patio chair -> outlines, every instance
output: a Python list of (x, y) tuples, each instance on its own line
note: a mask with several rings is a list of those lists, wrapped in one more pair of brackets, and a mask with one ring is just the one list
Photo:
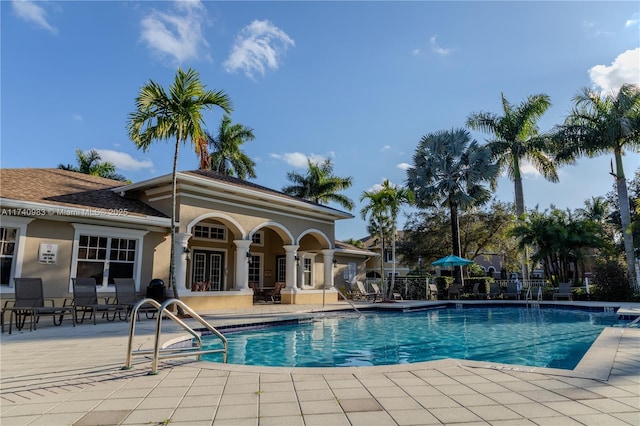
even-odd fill
[(454, 283), (449, 286), (448, 291), (448, 298), (450, 299), (454, 298), (454, 296), (458, 299), (459, 299), (462, 291), (462, 285), (460, 284)]
[[(96, 282), (95, 278), (73, 278), (73, 299), (70, 306), (74, 308), (75, 321), (82, 324), (87, 313), (89, 318), (93, 317), (94, 326), (96, 322), (97, 313), (102, 312), (103, 319), (106, 316), (107, 321), (114, 321), (117, 315), (124, 313), (126, 320), (127, 304), (109, 303), (106, 297), (104, 303), (100, 303), (97, 295)], [(78, 314), (82, 312), (82, 318), (78, 320)], [(67, 301), (65, 299), (65, 307)], [(109, 314), (113, 314), (112, 318)]]
[(503, 298), (514, 298), (518, 300), (520, 300), (521, 293), (516, 282), (511, 282), (507, 284), (507, 288), (505, 293), (503, 293)]
[(74, 328), (75, 326), (75, 318), (73, 308), (61, 306), (56, 307), (53, 299), (45, 299), (43, 295), (43, 284), (41, 278), (14, 278), (15, 288), (15, 300), (12, 306), (8, 306), (9, 300), (5, 304), (0, 315), (2, 324), (2, 332), (4, 332), (4, 317), (5, 311), (10, 311), (9, 328), (9, 334), (12, 333), (13, 318), (15, 317), (16, 327), (19, 331), (23, 328), (27, 317), (30, 317), (30, 331), (36, 330), (38, 321), (41, 316), (52, 316), (54, 325), (59, 326), (62, 322), (64, 315), (70, 314)]
[[(374, 298), (374, 302), (376, 301), (379, 296), (381, 300), (383, 299), (383, 295), (378, 285), (374, 283), (372, 283), (371, 286), (373, 290), (373, 292), (370, 292), (373, 294)], [(399, 293), (394, 293), (394, 299), (398, 300), (395, 297), (395, 295), (398, 295), (400, 300), (401, 299), (402, 299)]]
[(373, 298), (374, 302), (377, 296), (377, 293), (373, 292), (368, 292), (365, 288), (364, 283), (360, 281), (356, 281), (356, 284), (359, 291), (359, 296), (367, 301)]
[(488, 298), (492, 299), (496, 299), (500, 297), (501, 293), (500, 286), (498, 283), (491, 283), (490, 286), (490, 290), (488, 296)]
[(428, 292), (430, 301), (431, 300), (438, 300), (438, 295), (439, 293), (438, 288), (436, 284), (430, 284), (428, 285), (429, 289)]
[(484, 292), (485, 293), (481, 293), (479, 290), (481, 284), (478, 282), (474, 283), (474, 284), (472, 292), (474, 296), (486, 298), (488, 295), (488, 293)]
[(573, 294), (572, 296), (572, 294), (571, 283), (560, 283), (558, 288), (557, 290), (553, 295), (553, 300), (557, 300), (559, 298), (566, 298), (570, 301), (572, 301)]
[[(137, 294), (135, 286), (135, 280), (132, 278), (114, 278), (114, 282), (116, 291), (116, 295), (115, 304), (120, 305), (124, 305), (126, 308), (126, 314), (124, 318), (120, 315), (124, 312), (118, 311), (118, 315), (121, 320), (126, 320), (131, 315), (134, 305), (141, 299)], [(138, 309), (138, 321), (140, 312), (144, 312), (147, 318), (149, 319), (154, 317), (157, 310), (155, 307), (145, 304)]]
[(285, 287), (287, 285), (284, 283), (280, 282), (276, 282), (274, 288), (269, 295), (271, 298), (272, 302), (276, 303), (281, 301), (281, 289)]

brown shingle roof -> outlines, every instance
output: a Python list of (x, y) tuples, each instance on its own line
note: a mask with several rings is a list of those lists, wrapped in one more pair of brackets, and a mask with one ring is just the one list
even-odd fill
[(124, 186), (124, 182), (58, 169), (22, 168), (24, 169), (0, 169), (0, 197), (8, 199), (46, 204), (54, 206), (85, 209), (96, 209), (100, 210), (113, 209), (119, 209), (126, 210), (129, 215), (151, 216), (165, 218), (167, 216), (138, 200), (121, 197), (112, 189)]

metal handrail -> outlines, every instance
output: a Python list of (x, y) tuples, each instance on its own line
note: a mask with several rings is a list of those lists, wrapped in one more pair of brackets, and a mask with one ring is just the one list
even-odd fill
[[(144, 355), (153, 354), (152, 366), (152, 370), (150, 374), (157, 374), (158, 360), (162, 359), (191, 356), (195, 355), (200, 361), (200, 355), (212, 353), (223, 353), (223, 363), (227, 363), (228, 347), (228, 343), (226, 338), (216, 329), (208, 323), (194, 311), (183, 302), (178, 299), (169, 299), (160, 304), (155, 300), (148, 297), (137, 302), (132, 309), (131, 314), (129, 336), (126, 361), (123, 369), (130, 369), (132, 364), (132, 357), (135, 355)], [(154, 349), (132, 351), (133, 339), (135, 332), (135, 324), (138, 311), (144, 304), (148, 304), (158, 309), (156, 323)], [(183, 328), (194, 337), (198, 344), (194, 347), (184, 348), (160, 349), (160, 336), (162, 320), (165, 315)], [(166, 309), (172, 305), (176, 305), (180, 307), (213, 334), (220, 338), (223, 344), (223, 348), (219, 349), (202, 349), (202, 345), (201, 334), (196, 332), (183, 321)]]
[(355, 311), (360, 315), (362, 315), (362, 312), (358, 310), (358, 309), (347, 297), (337, 286), (335, 287), (334, 287), (343, 298), (344, 300), (348, 302)]
[(633, 321), (626, 325), (627, 328), (631, 328), (632, 327), (640, 322), (640, 315), (633, 320)]

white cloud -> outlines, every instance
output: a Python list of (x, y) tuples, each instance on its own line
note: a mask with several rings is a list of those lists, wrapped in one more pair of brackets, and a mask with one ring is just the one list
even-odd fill
[(594, 85), (598, 87), (605, 93), (614, 93), (618, 91), (623, 84), (628, 83), (640, 85), (640, 47), (635, 49), (626, 51), (617, 56), (610, 66), (602, 65), (596, 65), (588, 70), (590, 78)]
[(83, 117), (79, 114), (75, 113), (71, 115), (72, 120), (76, 121), (81, 122), (83, 121)]
[(366, 191), (368, 192), (375, 193), (380, 191), (381, 189), (382, 191), (382, 185), (380, 184), (374, 184), (374, 185), (367, 189)]
[(625, 22), (625, 27), (629, 28), (630, 27), (637, 27), (640, 23), (640, 13), (638, 12), (637, 12), (633, 14), (632, 17)]
[(139, 161), (135, 159), (128, 154), (127, 153), (110, 150), (96, 149), (102, 161), (111, 163), (115, 165), (117, 169), (132, 171), (136, 171), (142, 169), (151, 169), (153, 165), (152, 161), (148, 160)]
[(420, 56), (421, 54), (421, 49), (417, 48), (412, 51), (412, 56)]
[(595, 23), (590, 21), (583, 21), (583, 26), (589, 35), (596, 36), (594, 37), (599, 37), (603, 36), (606, 37), (610, 37), (615, 35), (613, 32), (601, 30), (597, 28)]
[(383, 152), (391, 149), (391, 146), (390, 145), (386, 145), (380, 150)]
[(525, 177), (529, 176), (530, 177), (534, 177), (541, 176), (540, 172), (530, 163), (524, 160), (520, 166), (520, 170), (521, 174)]
[(287, 164), (296, 168), (307, 168), (309, 159), (313, 163), (318, 164), (326, 160), (327, 157), (317, 154), (312, 154), (308, 155), (298, 152), (291, 153), (279, 154), (271, 153), (270, 157), (284, 161)]
[(55, 34), (58, 30), (49, 23), (47, 19), (47, 11), (41, 6), (32, 1), (20, 0), (13, 0), (12, 5), (13, 11), (21, 18)]
[(151, 49), (155, 53), (161, 57), (169, 57), (174, 62), (180, 64), (188, 60), (193, 60), (201, 58), (211, 59), (205, 49), (209, 46), (203, 35), (203, 29), (206, 18), (206, 7), (199, 1), (175, 1), (174, 5), (175, 13), (153, 11), (141, 21), (142, 29), (141, 38)]
[(405, 171), (414, 166), (411, 165), (411, 164), (403, 162), (396, 165), (396, 168), (400, 169)]
[(435, 35), (430, 38), (430, 43), (432, 47), (433, 51), (442, 56), (445, 56), (449, 54), (454, 50), (450, 48), (444, 48), (438, 45), (437, 42), (437, 36)]
[(248, 77), (253, 78), (254, 73), (264, 75), (267, 69), (275, 70), (278, 69), (281, 59), (289, 47), (295, 46), (295, 41), (284, 32), (267, 20), (261, 21), (256, 20), (242, 29), (241, 33), (237, 36), (234, 45), (230, 54), (223, 65), (227, 72), (231, 73), (241, 70)]

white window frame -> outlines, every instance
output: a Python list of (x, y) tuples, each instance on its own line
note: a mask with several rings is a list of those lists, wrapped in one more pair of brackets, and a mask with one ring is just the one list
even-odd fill
[(343, 279), (348, 282), (351, 283), (355, 282), (355, 281), (357, 274), (357, 264), (354, 262), (348, 262), (346, 268), (344, 268), (343, 273)]
[[(205, 222), (201, 222), (193, 226), (192, 231), (191, 229), (192, 238), (196, 240), (204, 241), (227, 242), (228, 236), (228, 229), (226, 225), (220, 224), (209, 223)], [(213, 228), (221, 229), (224, 235), (222, 239), (208, 237), (196, 236), (196, 227), (209, 228), (209, 235), (210, 233), (210, 229)]]
[(0, 294), (14, 294), (15, 292), (14, 282), (12, 278), (18, 278), (22, 277), (22, 267), (24, 259), (24, 253), (27, 237), (27, 230), (28, 224), (34, 220), (33, 218), (11, 217), (3, 216), (1, 226), (7, 228), (14, 228), (17, 230), (15, 243), (14, 254), (10, 274), (10, 279), (8, 285), (0, 285)]
[[(302, 253), (300, 256), (299, 270), (300, 276), (298, 277), (301, 288), (311, 289), (314, 288), (315, 276), (315, 261), (316, 253)], [(305, 271), (305, 261), (308, 260), (310, 264), (310, 268), (309, 271)], [(307, 272), (308, 272), (309, 279), (310, 284), (305, 284), (304, 277)]]
[[(264, 282), (264, 254), (262, 253), (251, 253), (251, 262), (249, 266), (250, 269), (254, 262), (254, 259), (258, 259), (257, 260), (259, 264), (258, 279), (259, 288), (263, 290)], [(250, 275), (249, 276), (249, 282), (252, 283)]]
[[(69, 285), (69, 292), (72, 293), (72, 278), (76, 278), (77, 270), (79, 242), (80, 235), (85, 235), (112, 238), (118, 238), (132, 240), (136, 240), (136, 252), (135, 261), (133, 267), (133, 275), (136, 285), (136, 290), (140, 290), (141, 269), (141, 264), (144, 250), (143, 249), (144, 237), (149, 231), (111, 227), (72, 223), (74, 230), (74, 235), (72, 251), (72, 258)], [(97, 292), (114, 291), (108, 288), (108, 277), (104, 276), (103, 283), (97, 283)], [(105, 263), (109, 263), (109, 255), (105, 261)]]
[(252, 241), (251, 245), (254, 246), (264, 247), (264, 231), (256, 231), (252, 236)]

